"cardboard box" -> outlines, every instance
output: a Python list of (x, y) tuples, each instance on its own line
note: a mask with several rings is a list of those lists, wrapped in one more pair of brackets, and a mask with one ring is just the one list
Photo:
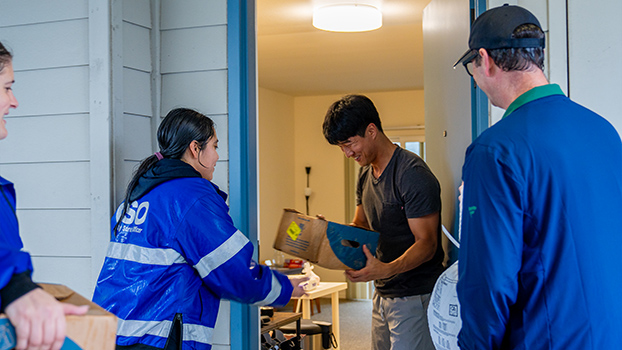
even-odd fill
[[(67, 337), (84, 350), (114, 350), (116, 345), (117, 318), (96, 304), (85, 298), (64, 285), (50, 284), (39, 284), (44, 290), (52, 295), (59, 301), (76, 305), (89, 305), (89, 310), (86, 315), (80, 316), (70, 315), (66, 316), (67, 328)], [(0, 329), (0, 349), (6, 348), (6, 342), (15, 341), (6, 333), (9, 329)], [(4, 319), (3, 313), (0, 317)]]
[(281, 221), (274, 244), (275, 249), (309, 261), (325, 268), (342, 270), (351, 269), (357, 270), (363, 268), (367, 260), (363, 252), (362, 246), (367, 245), (370, 251), (375, 255), (378, 239), (378, 233), (376, 232), (323, 220), (316, 217), (307, 216), (293, 209), (285, 209)]

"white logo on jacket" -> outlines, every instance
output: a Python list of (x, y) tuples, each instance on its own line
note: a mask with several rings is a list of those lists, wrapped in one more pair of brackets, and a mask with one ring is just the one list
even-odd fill
[[(139, 204), (136, 200), (128, 208), (126, 213), (121, 222), (124, 224), (129, 225), (133, 224), (137, 225), (141, 225), (146, 219), (149, 208), (149, 202), (145, 201)], [(116, 221), (118, 222), (122, 213), (123, 204), (118, 209), (116, 213)]]

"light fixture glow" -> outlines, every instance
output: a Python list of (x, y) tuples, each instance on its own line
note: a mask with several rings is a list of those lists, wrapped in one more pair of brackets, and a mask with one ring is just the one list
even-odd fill
[(313, 19), (313, 26), (322, 30), (340, 32), (358, 32), (375, 30), (382, 26), (382, 14), (379, 9), (373, 6), (364, 4), (336, 4), (334, 5), (329, 5), (317, 8), (314, 12)]

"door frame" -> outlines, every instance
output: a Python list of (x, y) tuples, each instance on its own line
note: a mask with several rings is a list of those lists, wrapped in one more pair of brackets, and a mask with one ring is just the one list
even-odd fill
[[(230, 214), (237, 228), (247, 236), (254, 246), (254, 259), (257, 259), (258, 235), (257, 138), (257, 86), (255, 12), (255, 0), (239, 1), (227, 0), (228, 113), (229, 161), (229, 194)], [(257, 307), (230, 301), (230, 341), (232, 350), (259, 350), (259, 312)]]

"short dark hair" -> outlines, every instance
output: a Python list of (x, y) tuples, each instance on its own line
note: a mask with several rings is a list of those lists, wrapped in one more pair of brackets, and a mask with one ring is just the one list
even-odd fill
[[(544, 70), (544, 49), (541, 47), (533, 48), (514, 48), (492, 49), (487, 49), (488, 54), (493, 60), (496, 65), (505, 71), (524, 71), (535, 65), (541, 70)], [(544, 38), (545, 35), (541, 28), (534, 24), (524, 24), (517, 27), (513, 33), (513, 38)], [(473, 61), (478, 67), (481, 63), (481, 56), (477, 55)]]
[(329, 143), (335, 145), (347, 141), (350, 137), (357, 136), (364, 137), (368, 125), (372, 123), (376, 125), (377, 129), (383, 133), (379, 115), (372, 101), (367, 97), (363, 95), (347, 95), (332, 104), (327, 111), (323, 124), (323, 132), (326, 139)]
[(0, 71), (4, 70), (5, 65), (11, 62), (13, 57), (10, 51), (0, 42)]

